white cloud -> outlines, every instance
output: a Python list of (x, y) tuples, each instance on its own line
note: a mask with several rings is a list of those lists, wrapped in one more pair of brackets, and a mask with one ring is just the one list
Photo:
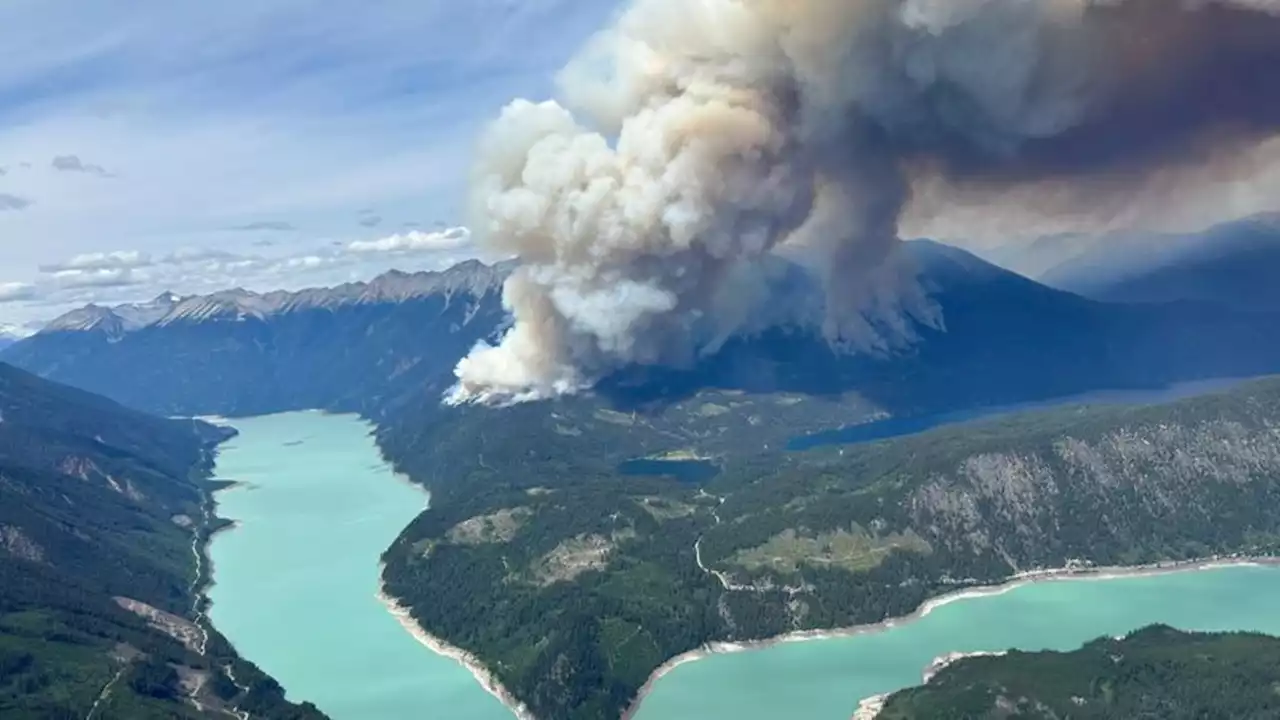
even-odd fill
[(430, 232), (413, 231), (374, 239), (344, 243), (316, 242), (290, 253), (271, 255), (232, 252), (213, 248), (181, 248), (157, 256), (138, 250), (87, 253), (44, 265), (34, 283), (17, 282), (0, 285), (0, 301), (8, 309), (26, 302), (28, 310), (45, 318), (89, 302), (109, 305), (150, 299), (167, 290), (183, 295), (203, 294), (234, 287), (263, 291), (333, 285), (352, 281), (367, 280), (390, 269), (410, 271), (443, 269), (473, 255), (468, 229), (459, 227)]
[(6, 283), (0, 283), (0, 303), (8, 303), (27, 300), (31, 299), (35, 297), (35, 287), (29, 283), (11, 282)]
[(133, 268), (123, 267), (113, 268), (77, 269), (69, 269), (59, 270), (51, 274), (51, 278), (55, 287), (64, 289), (124, 287), (143, 284), (147, 278), (136, 273)]
[(435, 232), (412, 231), (405, 233), (399, 233), (378, 239), (352, 242), (348, 244), (347, 251), (354, 253), (376, 253), (409, 254), (458, 250), (471, 246), (470, 233), (467, 228), (457, 227)]
[(45, 265), (40, 266), (41, 272), (52, 273), (67, 270), (95, 270), (139, 268), (148, 266), (152, 264), (151, 256), (145, 252), (135, 251), (122, 251), (89, 253), (77, 255), (64, 262)]
[[(0, 179), (0, 266), (15, 280), (50, 288), (38, 268), (127, 247), (152, 258), (143, 287), (170, 281), (204, 285), (249, 275), (291, 285), (306, 279), (279, 277), (290, 271), (343, 280), (372, 271), (379, 251), (344, 251), (364, 258), (350, 263), (280, 262), (283, 257), (325, 257), (355, 242), (377, 242), (360, 222), (362, 209), (376, 208), (388, 228), (421, 217), (458, 218), (474, 134), (510, 97), (549, 94), (553, 74), (587, 35), (603, 25), (619, 0), (388, 0), (371, 5), (360, 0), (332, 0), (320, 11), (308, 0), (228, 0), (212, 3), (174, 3), (167, 0), (8, 0), (0, 4), (0, 46), (7, 50), (0, 72), (0, 163), (10, 171)], [(237, 255), (271, 251), (259, 267), (222, 268), (209, 278), (187, 277), (164, 260), (179, 247), (212, 248)], [(441, 259), (410, 246), (397, 253), (399, 261), (430, 265)], [(45, 311), (9, 303), (0, 320), (24, 321), (13, 313)], [(102, 287), (104, 298), (124, 290)]]

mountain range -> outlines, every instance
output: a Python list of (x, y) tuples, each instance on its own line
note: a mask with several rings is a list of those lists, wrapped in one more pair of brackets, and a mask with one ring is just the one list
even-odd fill
[(150, 303), (111, 308), (90, 306), (57, 318), (38, 333), (6, 350), (4, 360), (39, 374), (110, 396), (126, 404), (165, 415), (251, 415), (294, 409), (322, 408), (375, 414), (398, 399), (440, 387), (455, 362), (480, 338), (490, 334), (504, 321), (499, 289), (509, 269), (470, 261), (440, 273), (387, 273), (368, 283), (354, 283), (333, 288), (261, 294), (238, 290), (185, 298), (164, 295)]
[(1280, 310), (1280, 214), (1264, 214), (1212, 227), (1202, 232), (1175, 234), (1125, 232), (1092, 237), (1060, 235), (1046, 237), (1030, 243), (1001, 248), (986, 253), (987, 259), (1048, 285), (1102, 301), (1155, 303), (1189, 300), (1220, 304), (1243, 310)]
[[(1047, 286), (945, 245), (919, 240), (903, 247), (945, 320), (945, 328), (916, 327), (918, 342), (891, 356), (852, 355), (835, 350), (803, 324), (780, 325), (735, 337), (687, 367), (624, 367), (582, 395), (506, 408), (441, 406), (456, 361), (479, 340), (495, 338), (507, 321), (499, 288), (509, 269), (470, 262), (440, 273), (394, 274), (338, 288), (263, 294), (236, 291), (114, 308), (84, 308), (2, 352), (0, 360), (162, 415), (249, 415), (314, 408), (361, 413), (375, 422), (380, 449), (397, 468), (432, 490), (432, 506), (409, 525), (385, 555), (387, 587), (427, 630), (475, 654), (535, 716), (595, 720), (618, 717), (657, 666), (708, 641), (764, 638), (794, 630), (872, 622), (911, 610), (931, 594), (955, 589), (954, 577), (992, 583), (1020, 570), (1082, 557), (1116, 565), (1228, 552), (1271, 550), (1276, 532), (1270, 498), (1280, 391), (1274, 382), (1175, 406), (1130, 411), (1076, 410), (941, 431), (852, 449), (786, 450), (799, 437), (835, 428), (961, 412), (1107, 389), (1157, 388), (1181, 381), (1280, 373), (1280, 312), (1180, 296), (1165, 302), (1109, 303)], [(628, 461), (687, 457), (711, 472), (696, 479), (624, 472)], [(850, 543), (873, 561), (834, 566), (824, 552)], [(1223, 529), (1197, 510), (1228, 507), (1244, 524)], [(1178, 465), (1187, 447), (1211, 463)], [(794, 562), (771, 564), (779, 543)], [(1126, 454), (1133, 441), (1142, 443), (1141, 463)], [(502, 528), (477, 537), (469, 528)]]
[[(91, 306), (56, 319), (40, 332), (4, 350), (0, 358), (38, 374), (112, 397), (122, 403), (164, 415), (249, 415), (309, 408), (352, 411), (377, 419), (410, 404), (425, 414), (452, 382), (452, 365), (479, 340), (494, 337), (506, 322), (500, 289), (509, 268), (471, 261), (439, 273), (389, 273), (369, 282), (324, 289), (258, 294), (239, 290), (188, 298), (165, 295), (150, 303), (110, 308)], [(734, 339), (690, 369), (636, 367), (622, 370), (602, 383), (598, 391), (620, 406), (658, 402), (702, 388), (788, 390), (821, 395), (858, 390), (895, 415), (1021, 401), (1104, 388), (1146, 387), (1199, 378), (1258, 374), (1280, 369), (1280, 342), (1271, 331), (1278, 316), (1268, 309), (1228, 307), (1193, 299), (1139, 304), (1101, 303), (1032, 282), (951, 247), (920, 240), (905, 246), (944, 315), (946, 331), (918, 327), (919, 344), (889, 360), (835, 352), (803, 326), (777, 327)]]

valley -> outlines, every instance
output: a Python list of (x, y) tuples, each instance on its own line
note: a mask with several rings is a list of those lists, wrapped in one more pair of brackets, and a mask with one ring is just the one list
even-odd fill
[[(431, 508), (413, 517), (381, 556), (386, 589), (427, 633), (475, 657), (533, 716), (589, 720), (621, 716), (664, 662), (710, 644), (751, 642), (793, 633), (866, 625), (909, 614), (930, 598), (1074, 561), (1120, 566), (1277, 551), (1280, 381), (1222, 381), (1280, 370), (1280, 342), (1272, 336), (1273, 316), (1203, 306), (1105, 305), (1041, 286), (942, 245), (916, 242), (907, 246), (947, 320), (945, 331), (919, 327), (915, 346), (890, 357), (840, 354), (797, 326), (728, 339), (715, 353), (681, 368), (631, 367), (605, 378), (592, 393), (503, 408), (441, 406), (455, 358), (502, 327), (496, 275), (469, 264), (440, 274), (393, 276), (404, 293), (388, 297), (383, 278), (360, 290), (314, 291), (224, 306), (191, 299), (203, 311), (137, 325), (57, 327), (6, 350), (2, 358), (159, 413), (245, 416), (313, 408), (359, 413), (373, 423), (378, 447), (392, 467), (431, 491)], [(1120, 391), (1120, 402), (1174, 401), (1183, 382), (1214, 393), (1156, 405), (1109, 405), (1095, 390)], [(1036, 403), (1078, 395), (1095, 405), (1037, 409)], [(1012, 406), (1019, 414), (972, 420)]]
[(609, 0), (102, 2), (75, 4), (0, 1), (0, 189), (0, 720), (941, 720), (1280, 720), (1280, 220), (1280, 0)]
[(237, 484), (217, 493), (219, 515), (236, 521), (236, 527), (215, 537), (207, 551), (216, 570), (210, 593), (209, 619), (246, 655), (287, 688), (290, 699), (309, 701), (335, 720), (396, 720), (445, 711), (455, 720), (508, 720), (510, 716), (498, 701), (483, 692), (464, 668), (423, 648), (401, 626), (377, 596), (380, 583), (379, 554), (427, 503), (427, 493), (393, 474), (380, 459), (366, 423), (353, 416), (306, 412), (231, 421), (240, 434), (220, 449), (216, 474)]
[(103, 398), (48, 382), (0, 364), (0, 716), (17, 720), (60, 718), (111, 720), (158, 720), (260, 716), (293, 720), (322, 720), (313, 707), (289, 704), (276, 683), (240, 656), (203, 617), (200, 589), (208, 579), (201, 561), (204, 542), (217, 525), (204, 523), (214, 446), (232, 433), (200, 422), (162, 420), (123, 407)]

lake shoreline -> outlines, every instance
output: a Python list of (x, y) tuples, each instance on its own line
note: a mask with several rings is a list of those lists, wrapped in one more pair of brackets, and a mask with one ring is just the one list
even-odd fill
[(477, 656), (470, 652), (452, 645), (425, 631), (413, 617), (410, 609), (388, 593), (382, 576), (385, 571), (385, 565), (379, 564), (379, 587), (376, 598), (414, 639), (434, 653), (459, 663), (472, 675), (485, 691), (500, 701), (519, 720), (538, 720), (531, 711), (511, 694)]
[(199, 551), (202, 560), (200, 568), (204, 577), (198, 588), (198, 601), (211, 605), (209, 594), (216, 585), (216, 568), (211, 552), (214, 541), (224, 534), (234, 531), (242, 527), (242, 521), (238, 519), (228, 518), (218, 514), (218, 494), (224, 492), (249, 486), (239, 481), (231, 481), (229, 484), (207, 493), (207, 505), (199, 531), (203, 536)]
[(1178, 573), (1238, 567), (1261, 566), (1280, 567), (1280, 557), (1266, 556), (1226, 556), (1184, 561), (1171, 561), (1132, 566), (1068, 567), (1020, 572), (997, 584), (973, 586), (931, 598), (910, 614), (868, 624), (833, 629), (797, 631), (763, 639), (734, 642), (712, 642), (668, 660), (653, 672), (620, 719), (633, 720), (658, 681), (680, 666), (717, 655), (762, 650), (781, 644), (871, 635), (920, 620), (939, 608), (963, 600), (1002, 595), (1020, 588), (1038, 583), (1070, 581), (1097, 581), (1158, 576)]

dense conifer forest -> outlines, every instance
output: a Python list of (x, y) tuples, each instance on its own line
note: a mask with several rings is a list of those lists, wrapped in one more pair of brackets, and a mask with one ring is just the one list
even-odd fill
[(1131, 720), (1142, 717), (1164, 720), (1269, 720), (1280, 716), (1280, 639), (1254, 634), (1204, 634), (1179, 632), (1164, 626), (1152, 626), (1120, 639), (1100, 638), (1071, 653), (1013, 652), (1003, 656), (967, 658), (949, 666), (923, 686), (891, 695), (877, 720), (1046, 720), (1069, 717), (1075, 720)]

